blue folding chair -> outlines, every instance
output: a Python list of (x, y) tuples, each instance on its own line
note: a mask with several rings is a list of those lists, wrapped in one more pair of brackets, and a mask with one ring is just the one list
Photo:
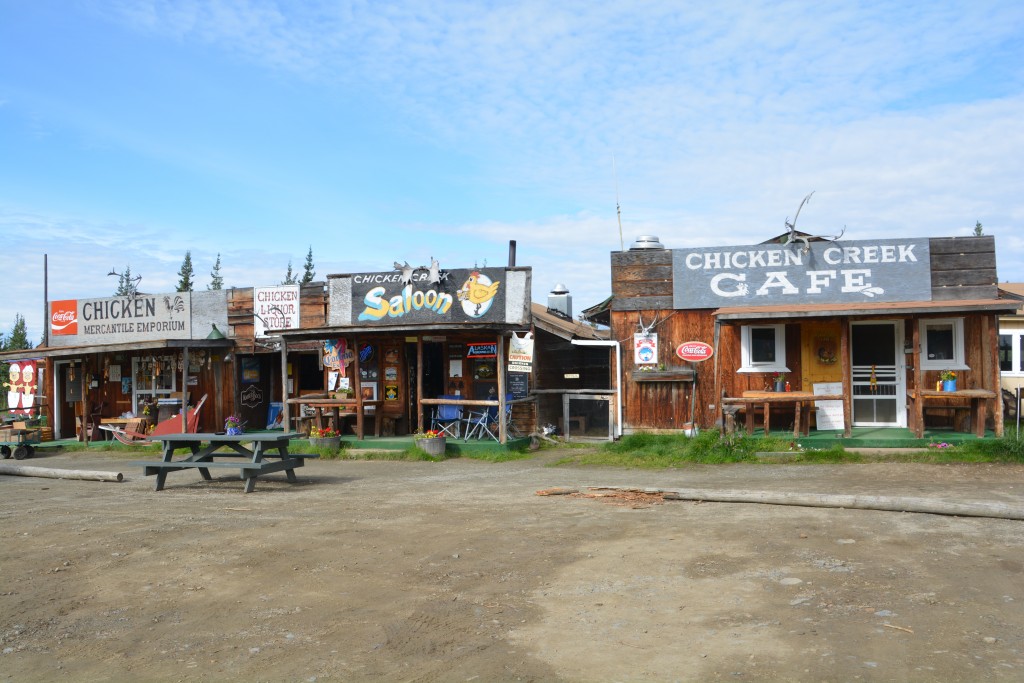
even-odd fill
[(490, 407), (476, 411), (470, 411), (467, 417), (462, 421), (466, 423), (466, 435), (465, 440), (467, 441), (475, 435), (477, 439), (481, 439), (486, 435), (497, 441), (500, 439), (491, 428), (491, 424), (496, 423), (498, 411), (497, 407)]
[[(431, 422), (431, 429), (438, 432), (442, 436), (450, 436), (454, 438), (459, 438), (460, 434), (460, 428), (463, 416), (463, 411), (462, 406), (445, 404), (436, 406)], [(449, 399), (453, 399), (458, 397), (452, 396), (442, 396), (438, 398)]]

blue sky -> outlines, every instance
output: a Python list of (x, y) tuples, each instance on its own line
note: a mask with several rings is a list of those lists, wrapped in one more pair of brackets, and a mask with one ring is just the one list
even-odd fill
[(506, 264), (509, 240), (517, 240), (519, 264), (534, 267), (534, 300), (541, 301), (556, 282), (569, 286), (577, 312), (609, 294), (609, 252), (621, 248), (615, 197), (621, 202), (624, 246), (643, 234), (658, 235), (669, 248), (755, 243), (781, 233), (805, 194), (815, 191), (797, 226), (804, 231), (856, 239), (969, 235), (978, 220), (996, 238), (1000, 281), (1024, 281), (1024, 5), (1019, 0), (944, 2), (573, 2), (277, 2), (269, 0), (0, 0), (0, 264), (8, 279), (0, 305), (0, 331), (8, 332), (17, 312), (26, 317), (32, 339), (40, 338), (43, 321), (43, 254), (48, 254), (50, 299), (110, 296), (118, 283), (106, 273), (129, 265), (146, 292), (172, 291), (186, 249), (191, 250), (198, 288), (204, 288), (218, 252), (227, 286), (273, 285), (283, 280), (289, 260), (298, 272), (311, 245), (318, 274), (386, 270), (396, 260), (425, 265), (433, 255), (447, 268)]

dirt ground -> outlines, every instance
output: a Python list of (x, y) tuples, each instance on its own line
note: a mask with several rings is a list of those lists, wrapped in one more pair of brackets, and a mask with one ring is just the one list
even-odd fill
[(1024, 467), (981, 465), (738, 465), (650, 471), (548, 466), (560, 455), (548, 452), (528, 461), (494, 464), (461, 459), (439, 462), (311, 461), (292, 485), (279, 473), (260, 480), (253, 494), (243, 494), (241, 481), (218, 470), (207, 483), (194, 471), (173, 473), (160, 493), (124, 453), (62, 454), (22, 461), (26, 465), (124, 472), (122, 484), (0, 476), (0, 681), (506, 681), (883, 681), (1024, 680), (1024, 522), (908, 513), (672, 501), (649, 505), (623, 505), (595, 499), (534, 495), (537, 490), (557, 486), (622, 485), (895, 495), (1024, 503)]

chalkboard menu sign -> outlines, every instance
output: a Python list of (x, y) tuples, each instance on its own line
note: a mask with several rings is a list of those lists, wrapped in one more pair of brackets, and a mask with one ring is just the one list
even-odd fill
[(511, 393), (514, 399), (526, 398), (528, 391), (528, 374), (524, 373), (512, 372), (514, 373), (507, 373), (507, 380), (506, 385), (508, 393)]

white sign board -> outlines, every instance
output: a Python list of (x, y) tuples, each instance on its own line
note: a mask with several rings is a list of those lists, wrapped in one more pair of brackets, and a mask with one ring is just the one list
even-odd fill
[[(816, 418), (816, 429), (820, 431), (831, 430), (844, 430), (844, 417), (843, 400), (828, 400), (826, 401), (814, 401), (817, 409)], [(818, 395), (837, 395), (842, 393), (842, 382), (830, 382), (813, 384), (813, 394)]]
[(298, 284), (273, 287), (254, 287), (254, 329), (256, 337), (266, 337), (268, 329), (278, 330), (289, 329), (298, 329), (300, 325), (300, 288)]
[(649, 364), (656, 364), (658, 361), (658, 347), (657, 334), (642, 334), (638, 333), (634, 335), (634, 363), (638, 365)]
[(534, 346), (534, 340), (532, 332), (525, 333), (522, 337), (513, 332), (511, 339), (508, 360), (508, 371), (513, 372), (528, 373), (532, 372), (532, 365)]

